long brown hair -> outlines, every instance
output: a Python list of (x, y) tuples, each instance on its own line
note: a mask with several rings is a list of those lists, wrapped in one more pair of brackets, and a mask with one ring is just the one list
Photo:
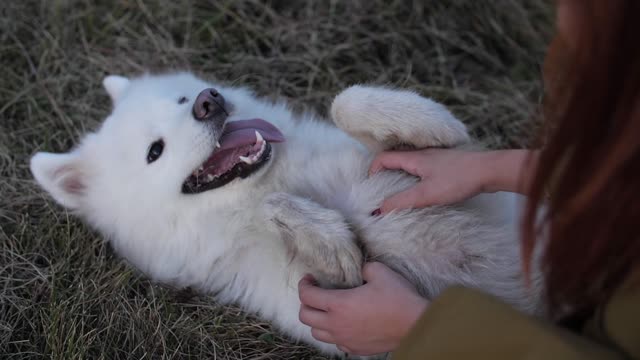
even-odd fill
[[(555, 319), (587, 313), (606, 301), (640, 264), (640, 41), (640, 0), (563, 0), (571, 13), (571, 33), (565, 39), (560, 32), (550, 47), (545, 66), (545, 78), (548, 82), (544, 110), (547, 126), (546, 139), (537, 162), (536, 172), (529, 190), (529, 199), (523, 223), (523, 254), (527, 270), (537, 246), (542, 246), (542, 262), (549, 308)], [(539, 207), (545, 200), (548, 191), (550, 195), (543, 217), (536, 218)]]

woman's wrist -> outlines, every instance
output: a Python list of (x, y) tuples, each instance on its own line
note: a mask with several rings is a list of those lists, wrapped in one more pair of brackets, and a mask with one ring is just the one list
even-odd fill
[[(525, 194), (534, 171), (537, 158), (537, 153), (530, 150), (518, 150), (497, 150), (478, 153), (479, 159), (477, 160), (482, 166), (480, 181), (482, 188), (482, 192), (495, 192), (504, 191)], [(532, 155), (532, 161), (531, 165), (528, 161)]]
[(397, 334), (395, 341), (395, 346), (396, 348), (403, 338), (406, 337), (413, 328), (419, 319), (427, 309), (429, 302), (425, 299), (417, 296), (413, 304), (402, 309), (403, 314), (399, 314), (399, 318), (398, 320), (402, 323), (399, 327), (400, 329)]

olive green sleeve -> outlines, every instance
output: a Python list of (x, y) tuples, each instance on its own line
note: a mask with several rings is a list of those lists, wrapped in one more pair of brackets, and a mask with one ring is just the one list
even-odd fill
[(640, 272), (636, 272), (634, 276), (616, 292), (603, 310), (600, 324), (596, 324), (603, 334), (602, 338), (606, 339), (606, 342), (620, 349), (632, 359), (640, 359), (640, 289), (635, 281), (639, 278)]
[(393, 360), (419, 359), (437, 359), (441, 360), (456, 359), (492, 360), (509, 359), (515, 360), (524, 359), (616, 359), (623, 358), (620, 354), (572, 333), (527, 316), (504, 304), (490, 296), (474, 290), (455, 286), (445, 291), (431, 304), (406, 338), (392, 356)]

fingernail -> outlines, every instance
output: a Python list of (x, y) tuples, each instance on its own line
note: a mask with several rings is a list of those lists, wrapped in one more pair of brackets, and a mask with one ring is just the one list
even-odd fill
[(310, 274), (306, 274), (303, 278), (303, 280), (307, 281), (313, 284), (313, 285), (317, 285), (317, 281), (314, 276)]
[(371, 214), (371, 216), (377, 216), (381, 215), (381, 209), (379, 208), (377, 209), (375, 209)]

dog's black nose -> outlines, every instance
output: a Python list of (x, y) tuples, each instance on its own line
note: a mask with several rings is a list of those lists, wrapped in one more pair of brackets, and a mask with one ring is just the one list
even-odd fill
[(193, 106), (193, 114), (196, 120), (203, 121), (218, 119), (225, 120), (228, 114), (225, 108), (225, 101), (223, 96), (214, 88), (207, 88), (198, 95)]

